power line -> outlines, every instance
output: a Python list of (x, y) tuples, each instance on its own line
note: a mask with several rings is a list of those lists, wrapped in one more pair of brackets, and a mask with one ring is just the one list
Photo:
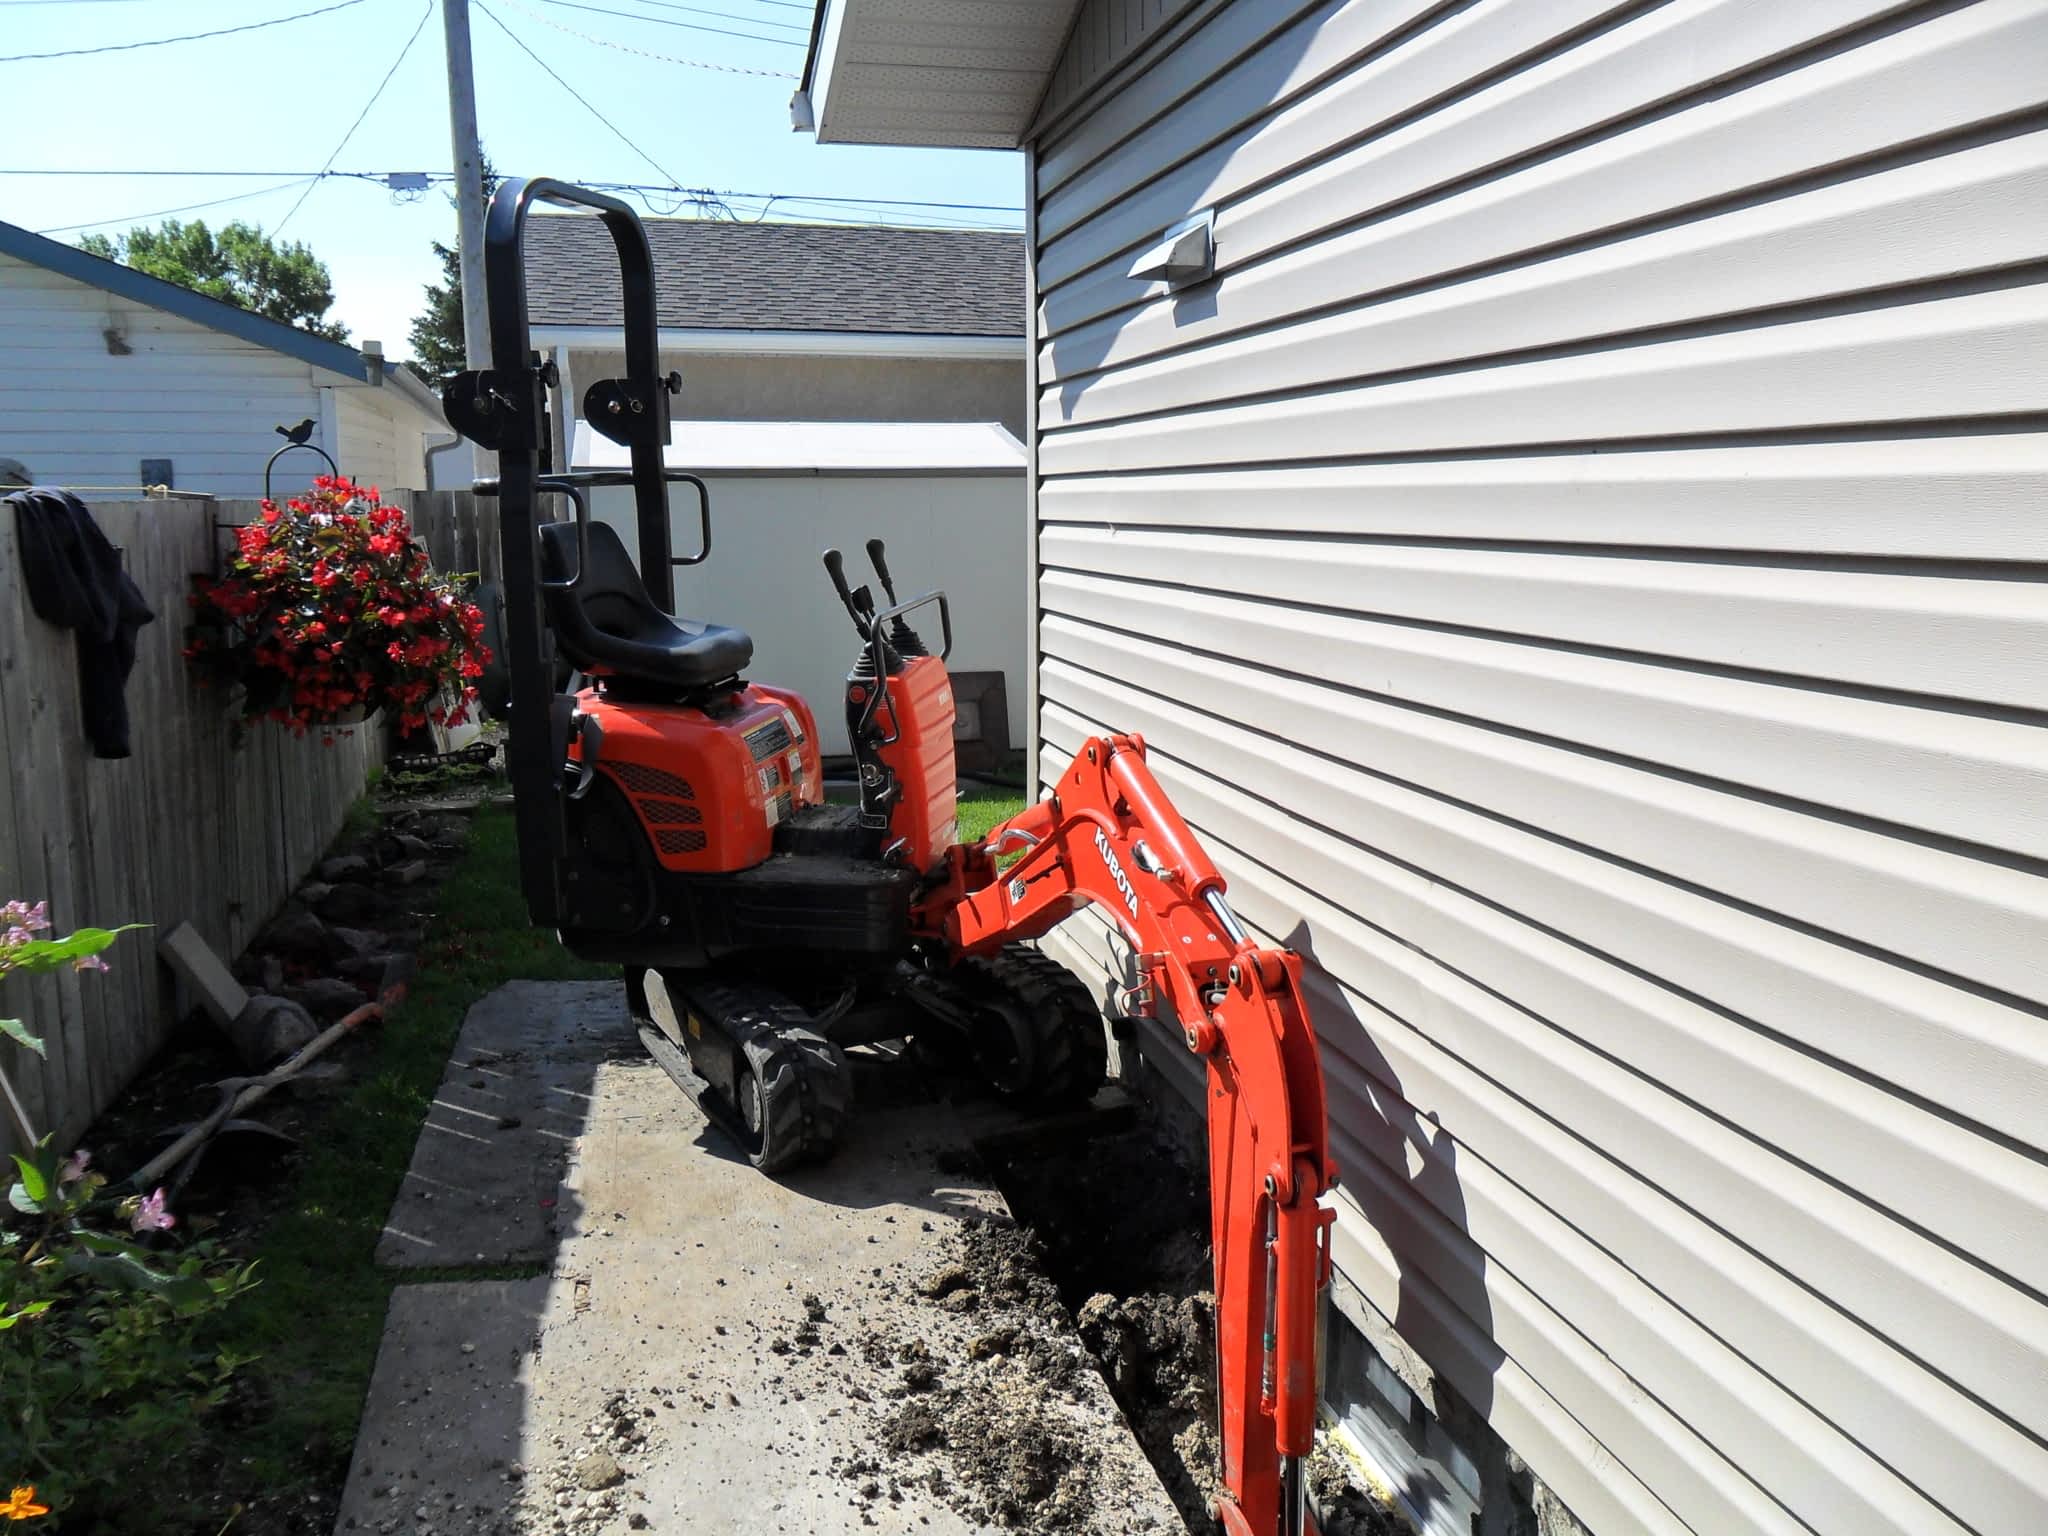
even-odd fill
[(649, 60), (718, 72), (779, 79), (793, 80), (798, 77), (791, 72), (756, 68), (680, 57), (641, 48), (584, 32), (529, 9), (515, 0), (504, 0), (510, 7), (529, 19), (564, 34), (585, 42)]
[(476, 8), (497, 26), (512, 42), (610, 131), (669, 181), (669, 190), (682, 190), (679, 180), (613, 123), (586, 98), (565, 80), (490, 8), (478, 1)]
[[(187, 178), (284, 177), (300, 178), (322, 174), (318, 172), (289, 170), (148, 168), (144, 169), (95, 168), (0, 168), (0, 175), (25, 176), (106, 177), (183, 177)], [(380, 180), (400, 172), (333, 172), (328, 175), (374, 180)], [(45, 3), (45, 0), (0, 0), (0, 7), (10, 4)], [(419, 172), (435, 179), (448, 177), (451, 172)], [(48, 0), (48, 3), (80, 3), (80, 0)], [(98, 3), (98, 0), (82, 0), (82, 3)], [(122, 0), (108, 0), (120, 4)]]
[[(807, 48), (807, 42), (768, 37), (705, 26), (697, 23), (682, 22), (633, 12), (619, 11), (583, 3), (579, 0), (541, 0), (544, 4), (624, 18), (647, 23), (795, 48)], [(765, 22), (755, 24), (768, 25), (783, 25)]]
[(5, 56), (0, 56), (0, 64), (16, 62), (57, 59), (133, 50), (206, 39), (263, 29), (334, 12), (360, 4), (363, 0), (338, 0), (338, 3), (282, 17), (197, 33), (143, 41), (86, 48)]
[(419, 19), (396, 58), (353, 122), (322, 165), (321, 169), (272, 232), (273, 237), (281, 236), (284, 229), (322, 179), (326, 177), (339, 155), (365, 120), (409, 54), (434, 10), (434, 0), (428, 0)]
[[(740, 3), (752, 3), (774, 8), (781, 8), (802, 12), (808, 17), (814, 12), (815, 6), (810, 3), (796, 3), (796, 0), (740, 0)], [(671, 5), (670, 0), (632, 0), (632, 2), (658, 8), (688, 8)], [(802, 29), (808, 31), (808, 24)]]
[(135, 224), (146, 220), (195, 211), (259, 197), (298, 186), (303, 181), (314, 181), (318, 178), (302, 177), (252, 191), (239, 193), (203, 202), (114, 218), (94, 220), (36, 230), (39, 235), (49, 236), (118, 224)]
[[(638, 3), (659, 9), (703, 16), (802, 33), (807, 39), (810, 28), (807, 24), (801, 27), (787, 22), (741, 15), (736, 13), (677, 3), (672, 0), (631, 0), (631, 3)], [(661, 18), (635, 15), (633, 19), (660, 22)], [(633, 13), (616, 13), (623, 15), (633, 15)]]
[[(0, 168), (0, 176), (19, 176), (247, 178), (278, 177), (302, 178), (317, 175), (379, 181), (398, 174), (422, 174), (434, 182), (452, 180), (452, 172), (338, 171), (148, 168), (133, 169), (85, 168)], [(1021, 206), (893, 198), (866, 198), (837, 193), (813, 195), (718, 189), (717, 196), (750, 200), (771, 199), (784, 202), (825, 203), (884, 208), (918, 208), (1022, 214)], [(602, 190), (674, 190), (673, 186), (587, 180), (583, 184)], [(29, 3), (29, 0), (0, 0), (0, 8), (11, 3)]]

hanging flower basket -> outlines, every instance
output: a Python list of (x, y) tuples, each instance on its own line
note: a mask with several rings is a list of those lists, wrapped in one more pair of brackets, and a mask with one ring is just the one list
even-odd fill
[(452, 579), (431, 571), (426, 553), (412, 538), (404, 510), (383, 504), (376, 488), (360, 488), (344, 477), (320, 477), (311, 491), (280, 506), (266, 499), (260, 520), (240, 528), (224, 575), (194, 578), (185, 656), (199, 680), (231, 694), (239, 723), (275, 722), (299, 735), (357, 724), (375, 710), (387, 710), (401, 729), (466, 722), (489, 651), (481, 642), (483, 614), (462, 598)]

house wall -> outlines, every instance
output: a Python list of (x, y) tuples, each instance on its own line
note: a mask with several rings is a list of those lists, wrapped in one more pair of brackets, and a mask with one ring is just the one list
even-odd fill
[[(1020, 438), (1025, 428), (1026, 404), (1022, 357), (1014, 361), (900, 357), (764, 356), (693, 354), (664, 356), (662, 368), (680, 370), (685, 386), (672, 411), (680, 418), (745, 420), (996, 420)], [(624, 376), (623, 352), (574, 350), (569, 357), (579, 416), (581, 394), (593, 381)]]
[[(1335, 1248), (1354, 1321), (1397, 1337), (1470, 1418), (1488, 1425), (1594, 1533), (2017, 1535), (2048, 1509), (2048, 758), (2038, 660), (2047, 653), (2048, 9), (2024, 2), (1903, 7), (1874, 0), (1270, 4), (1212, 7), (1035, 145), (1037, 689), (1047, 773), (1089, 732), (1142, 731), (1160, 778), (1212, 848), (1248, 924), (1309, 957), (1343, 1183)], [(1123, 275), (1146, 240), (1203, 206), (1215, 206), (1219, 281), (1172, 296)], [(1107, 986), (1118, 962), (1099, 924), (1077, 920), (1056, 942)], [(1483, 1487), (1491, 1530), (1533, 1522)]]
[[(322, 412), (309, 365), (5, 255), (0, 258), (0, 456), (21, 460), (40, 485), (137, 486), (143, 458), (171, 458), (176, 488), (233, 497), (260, 495), (264, 462), (281, 443), (273, 428)], [(278, 467), (279, 488), (302, 488), (317, 460), (297, 453)]]
[(389, 490), (394, 488), (425, 489), (424, 435), (431, 430), (444, 437), (446, 429), (439, 429), (388, 385), (382, 388), (334, 387), (327, 390), (336, 445), (333, 451), (342, 472), (359, 482)]

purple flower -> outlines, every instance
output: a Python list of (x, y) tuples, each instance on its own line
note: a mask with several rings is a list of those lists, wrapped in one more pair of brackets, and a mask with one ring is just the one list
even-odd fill
[(74, 960), (74, 970), (78, 972), (104, 972), (110, 969), (107, 963), (97, 955), (83, 955)]
[(151, 1194), (140, 1201), (134, 1214), (131, 1218), (131, 1228), (134, 1232), (170, 1230), (175, 1224), (175, 1219), (166, 1208), (166, 1197), (164, 1189), (160, 1187)]
[(0, 948), (26, 943), (35, 933), (49, 931), (46, 899), (31, 906), (25, 901), (17, 899), (0, 904)]
[(86, 1149), (80, 1148), (74, 1151), (61, 1166), (59, 1172), (59, 1185), (69, 1185), (77, 1182), (85, 1176), (90, 1162), (90, 1154)]

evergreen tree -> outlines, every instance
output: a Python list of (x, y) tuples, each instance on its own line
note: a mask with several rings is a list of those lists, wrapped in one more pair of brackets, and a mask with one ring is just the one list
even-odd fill
[[(426, 309), (412, 324), (409, 337), (413, 355), (409, 365), (426, 381), (438, 387), (466, 368), (463, 315), (464, 307), (458, 249), (434, 240), (431, 247), (442, 265), (442, 282), (425, 286)], [(487, 155), (482, 158), (483, 192), (487, 202), (502, 179), (494, 170)]]

